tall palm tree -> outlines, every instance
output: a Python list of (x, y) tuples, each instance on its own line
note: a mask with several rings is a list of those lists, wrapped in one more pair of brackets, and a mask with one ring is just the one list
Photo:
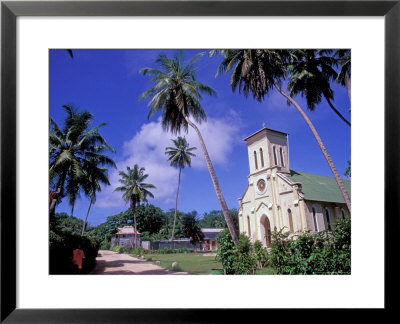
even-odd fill
[(93, 118), (92, 114), (86, 110), (80, 111), (70, 106), (65, 105), (61, 107), (66, 111), (67, 115), (62, 130), (50, 117), (49, 146), (49, 180), (51, 189), (49, 195), (49, 207), (50, 221), (55, 217), (55, 205), (67, 194), (69, 202), (73, 207), (86, 178), (85, 172), (91, 158), (96, 160), (100, 166), (113, 165), (114, 161), (103, 153), (116, 151), (109, 145), (99, 132), (99, 129), (107, 124), (103, 123), (91, 129), (89, 127)]
[[(96, 201), (96, 193), (101, 191), (101, 185), (110, 185), (108, 177), (108, 169), (99, 167), (99, 162), (96, 158), (92, 158), (85, 162), (85, 173), (86, 177), (85, 182), (83, 185), (83, 189), (86, 195), (90, 201), (89, 205), (83, 225), (81, 235), (83, 236), (86, 227), (87, 221), (91, 207)], [(110, 166), (117, 167), (113, 161)]]
[(176, 196), (176, 200), (174, 216), (173, 226), (171, 238), (171, 242), (174, 238), (176, 219), (178, 202), (178, 198), (180, 185), (181, 171), (187, 166), (191, 167), (191, 157), (196, 155), (190, 151), (196, 150), (196, 147), (190, 147), (188, 142), (187, 142), (185, 137), (178, 136), (176, 139), (172, 139), (173, 144), (174, 142), (174, 147), (167, 147), (165, 154), (168, 155), (168, 161), (170, 161), (170, 165), (179, 168), (178, 184)]
[(237, 244), (238, 237), (226, 203), (201, 133), (196, 125), (190, 118), (193, 118), (196, 123), (200, 123), (206, 119), (206, 115), (200, 103), (201, 98), (201, 93), (211, 96), (216, 96), (215, 90), (204, 84), (196, 81), (196, 70), (194, 64), (203, 53), (197, 54), (186, 64), (181, 50), (172, 59), (164, 55), (160, 55), (156, 61), (161, 69), (147, 67), (140, 70), (143, 75), (149, 75), (152, 77), (150, 81), (156, 85), (145, 92), (138, 98), (141, 100), (150, 97), (149, 105), (151, 108), (147, 118), (149, 118), (159, 111), (162, 110), (162, 126), (164, 130), (171, 131), (174, 135), (183, 131), (188, 132), (188, 126), (192, 127), (197, 134), (216, 193), (219, 202), (233, 240)]
[(152, 184), (144, 183), (149, 174), (145, 174), (145, 168), (140, 168), (136, 163), (132, 169), (127, 165), (127, 173), (120, 171), (119, 174), (122, 178), (118, 181), (123, 185), (117, 188), (113, 191), (119, 191), (123, 192), (123, 198), (127, 203), (129, 202), (134, 217), (135, 239), (135, 249), (137, 246), (137, 235), (136, 212), (136, 208), (140, 203), (140, 201), (146, 201), (148, 196), (154, 199), (154, 195), (147, 189), (157, 188)]
[(330, 82), (336, 79), (338, 75), (333, 68), (337, 62), (335, 58), (324, 54), (331, 51), (319, 50), (306, 49), (308, 50), (294, 50), (295, 58), (289, 63), (287, 70), (289, 77), (288, 87), (290, 96), (292, 97), (297, 94), (300, 94), (306, 98), (308, 108), (312, 111), (316, 108), (314, 107), (319, 104), (323, 96), (331, 108), (347, 125), (351, 127), (351, 123), (339, 112), (333, 104), (334, 96), (334, 92), (331, 87)]
[[(350, 212), (351, 212), (351, 201), (337, 170), (317, 131), (311, 121), (297, 102), (287, 93), (282, 88), (281, 83), (287, 74), (287, 65), (293, 58), (295, 54), (292, 50), (265, 50), (267, 49), (257, 50), (242, 49), (238, 50), (219, 50), (218, 52), (222, 54), (224, 58), (218, 69), (217, 73), (224, 72), (226, 73), (232, 70), (232, 75), (230, 81), (233, 92), (239, 87), (239, 92), (243, 92), (246, 97), (252, 95), (257, 101), (261, 102), (268, 93), (274, 88), (292, 104), (294, 105), (306, 122), (315, 137), (320, 148), (329, 165)], [(209, 54), (211, 55), (216, 54), (217, 50)]]
[(349, 98), (351, 102), (351, 50), (349, 49), (341, 49), (335, 51), (334, 56), (338, 62), (339, 67), (340, 65), (340, 70), (337, 76), (336, 81), (340, 84), (346, 87)]

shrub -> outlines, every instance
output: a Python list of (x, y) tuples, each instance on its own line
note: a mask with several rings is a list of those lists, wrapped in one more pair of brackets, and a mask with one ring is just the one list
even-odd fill
[(244, 234), (240, 234), (239, 237), (238, 243), (235, 249), (233, 254), (234, 256), (232, 266), (234, 274), (242, 275), (245, 274), (254, 274), (257, 264), (257, 259), (255, 254), (253, 250), (253, 246), (248, 237)]
[(141, 247), (138, 247), (133, 250), (133, 254), (138, 255), (136, 256), (141, 256), (145, 254), (146, 252), (146, 250)]
[(76, 272), (76, 268), (72, 263), (72, 251), (80, 245), (85, 255), (83, 262), (81, 273), (83, 274), (88, 273), (93, 269), (96, 263), (96, 259), (100, 245), (96, 238), (89, 236), (81, 236), (76, 234), (64, 232), (55, 232), (50, 230), (49, 237), (49, 274), (72, 274)]
[(254, 244), (253, 246), (256, 259), (257, 263), (259, 269), (263, 269), (261, 268), (271, 265), (270, 257), (268, 253), (266, 248), (264, 248), (261, 242), (262, 241), (257, 240)]
[(219, 233), (217, 237), (218, 247), (217, 256), (217, 260), (219, 260), (222, 264), (223, 269), (225, 274), (234, 274), (233, 264), (234, 258), (234, 254), (235, 246), (228, 229), (225, 229)]
[(254, 273), (255, 269), (257, 265), (257, 260), (256, 256), (254, 252), (253, 246), (248, 237), (241, 233), (236, 248), (229, 233), (228, 229), (224, 229), (217, 237), (218, 245), (217, 258), (222, 264), (223, 269), (225, 274), (249, 274)]
[(351, 222), (349, 217), (346, 220), (338, 221), (335, 227), (332, 231), (325, 231), (314, 234), (308, 232), (289, 237), (289, 233), (284, 233), (282, 231), (272, 233), (271, 255), (270, 258), (273, 266), (278, 274), (350, 274), (351, 270)]

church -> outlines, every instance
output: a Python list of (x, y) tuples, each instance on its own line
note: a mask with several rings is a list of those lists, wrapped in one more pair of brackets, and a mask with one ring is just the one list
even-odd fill
[[(239, 200), (239, 231), (249, 236), (252, 242), (261, 241), (265, 247), (269, 247), (271, 242), (271, 231), (283, 229), (292, 233), (299, 231), (307, 231), (316, 232), (333, 229), (337, 220), (348, 216), (349, 212), (338, 186), (334, 178), (291, 170), (289, 162), (288, 134), (265, 127), (259, 131), (244, 139), (247, 143), (250, 172), (247, 187), (243, 195)], [(350, 195), (350, 181), (343, 180), (346, 189)]]

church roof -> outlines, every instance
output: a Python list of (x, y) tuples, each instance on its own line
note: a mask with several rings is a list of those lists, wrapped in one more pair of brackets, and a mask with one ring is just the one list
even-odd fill
[(279, 131), (264, 127), (260, 130), (252, 134), (244, 139), (244, 141), (246, 141), (256, 135), (264, 131), (268, 131), (277, 133), (285, 135), (288, 135), (288, 133), (286, 133)]
[[(308, 200), (329, 202), (338, 203), (345, 203), (344, 199), (334, 177), (322, 176), (313, 174), (290, 170), (290, 176), (286, 175), (290, 180), (294, 182), (298, 182), (302, 184), (302, 192), (304, 195), (304, 199)], [(351, 181), (346, 180), (342, 180), (347, 191), (351, 196)]]

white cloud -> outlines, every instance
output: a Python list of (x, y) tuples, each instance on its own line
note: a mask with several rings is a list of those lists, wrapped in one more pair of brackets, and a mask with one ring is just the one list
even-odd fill
[[(145, 167), (146, 173), (150, 175), (145, 181), (155, 185), (157, 189), (152, 189), (156, 202), (163, 205), (172, 203), (175, 198), (178, 174), (178, 170), (170, 166), (165, 153), (165, 147), (173, 145), (171, 139), (176, 137), (168, 133), (164, 132), (161, 126), (159, 117), (158, 122), (151, 122), (143, 125), (139, 131), (128, 141), (124, 142), (122, 160), (117, 163), (117, 169), (110, 172), (110, 180), (111, 186), (104, 188), (102, 192), (98, 194), (97, 207), (104, 208), (124, 206), (120, 192), (112, 192), (119, 184), (119, 171), (126, 170), (126, 166), (133, 167), (134, 164)], [(229, 155), (233, 150), (235, 143), (238, 143), (240, 127), (240, 119), (238, 115), (231, 111), (223, 118), (209, 118), (208, 121), (200, 125), (199, 128), (204, 140), (213, 165), (226, 165), (229, 160)], [(194, 151), (197, 156), (192, 158), (192, 168), (202, 172), (207, 171), (204, 156), (196, 133), (190, 128), (188, 134), (181, 134), (181, 136), (185, 136), (190, 145), (198, 148)]]

